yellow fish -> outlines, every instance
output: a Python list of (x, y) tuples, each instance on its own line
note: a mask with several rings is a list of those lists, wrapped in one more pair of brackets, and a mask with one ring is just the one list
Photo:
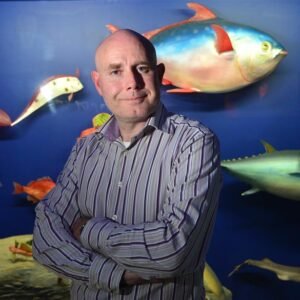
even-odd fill
[(92, 120), (93, 126), (94, 127), (88, 128), (82, 131), (79, 137), (80, 138), (84, 137), (93, 133), (100, 127), (105, 123), (106, 123), (111, 116), (110, 114), (106, 113), (100, 113), (95, 116), (94, 116)]
[(246, 260), (241, 264), (235, 267), (235, 269), (228, 275), (230, 276), (238, 271), (241, 267), (245, 265), (249, 265), (254, 266), (271, 271), (275, 273), (279, 279), (283, 280), (288, 281), (288, 280), (296, 282), (300, 282), (300, 267), (290, 266), (279, 264), (267, 258), (265, 258), (261, 260), (248, 259)]
[(15, 125), (27, 117), (35, 111), (57, 97), (64, 94), (70, 94), (67, 100), (71, 101), (74, 93), (80, 91), (83, 87), (83, 86), (78, 77), (73, 75), (57, 75), (49, 78), (43, 83), (35, 93), (27, 106), (21, 114), (15, 121), (11, 123), (11, 127)]

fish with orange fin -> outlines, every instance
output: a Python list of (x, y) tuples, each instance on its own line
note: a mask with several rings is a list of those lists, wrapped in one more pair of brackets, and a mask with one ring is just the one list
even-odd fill
[(106, 113), (100, 113), (95, 116), (94, 116), (92, 120), (93, 126), (93, 127), (86, 129), (82, 131), (79, 137), (80, 138), (87, 136), (93, 133), (105, 123), (106, 123), (111, 116), (110, 114)]
[[(252, 27), (227, 21), (218, 17), (210, 10), (204, 6), (197, 3), (188, 3), (187, 6), (195, 12), (194, 17), (145, 33), (144, 36), (150, 40), (156, 48), (158, 63), (164, 63), (166, 69), (163, 81), (164, 85), (172, 85), (177, 87), (166, 92), (172, 93), (189, 93), (193, 92), (220, 93), (236, 90), (251, 84), (270, 74), (288, 53), (281, 44), (268, 34)], [(119, 28), (115, 26), (110, 24), (106, 26), (112, 33)]]
[(0, 109), (0, 127), (3, 127), (10, 126), (12, 122), (9, 115), (4, 111)]
[(17, 194), (26, 193), (27, 195), (27, 200), (36, 203), (44, 198), (55, 186), (56, 185), (54, 181), (49, 177), (43, 177), (36, 180), (30, 182), (26, 185), (22, 185), (18, 183), (14, 182), (13, 184), (14, 186), (14, 190), (13, 194)]
[(13, 246), (9, 246), (9, 250), (15, 255), (18, 255), (32, 257), (32, 241), (33, 241), (32, 239), (25, 242), (21, 242), (15, 241), (15, 245)]
[(76, 75), (58, 75), (50, 77), (44, 81), (38, 89), (34, 94), (31, 100), (27, 106), (21, 114), (15, 121), (11, 123), (11, 127), (15, 125), (30, 115), (35, 111), (51, 101), (57, 97), (64, 94), (69, 94), (68, 99), (70, 101), (72, 100), (74, 93), (80, 91), (83, 87), (83, 86), (79, 79), (79, 70)]

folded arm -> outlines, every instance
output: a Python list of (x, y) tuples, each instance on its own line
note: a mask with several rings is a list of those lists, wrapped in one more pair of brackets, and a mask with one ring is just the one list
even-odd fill
[(171, 179), (168, 185), (168, 196), (160, 213), (157, 221), (135, 225), (122, 225), (106, 218), (92, 218), (86, 223), (80, 238), (83, 245), (87, 248), (104, 254), (131, 271), (136, 272), (144, 278), (149, 279), (156, 277), (166, 278), (192, 272), (203, 263), (214, 222), (221, 183), (221, 179), (219, 163), (219, 146), (215, 135), (206, 135), (194, 139), (184, 145), (173, 166)]
[(77, 204), (77, 185), (76, 168), (75, 164), (77, 153), (80, 149), (80, 144), (74, 145), (74, 147), (62, 173), (59, 176), (56, 186), (50, 193), (46, 199), (38, 204), (36, 208), (36, 218), (34, 230), (33, 249), (33, 257), (42, 264), (68, 278), (85, 282), (90, 286), (101, 288), (111, 291), (119, 289), (120, 282), (124, 272), (124, 268), (110, 258), (105, 256), (90, 249), (84, 248), (80, 242), (76, 240), (71, 230), (72, 224), (81, 216)]

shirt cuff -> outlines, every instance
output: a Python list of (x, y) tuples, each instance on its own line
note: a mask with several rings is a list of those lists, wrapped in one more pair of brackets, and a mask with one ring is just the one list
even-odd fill
[(91, 249), (106, 256), (109, 256), (107, 252), (108, 238), (110, 234), (114, 229), (118, 227), (119, 224), (109, 219), (105, 218), (101, 218), (93, 218), (88, 221), (84, 227), (82, 231), (80, 236), (80, 240), (83, 246), (88, 249)]
[(91, 287), (95, 287), (99, 289), (103, 289), (112, 292), (116, 292), (120, 291), (120, 285), (121, 279), (125, 271), (126, 270), (111, 259), (100, 255), (95, 257), (91, 265), (89, 272), (89, 283)]

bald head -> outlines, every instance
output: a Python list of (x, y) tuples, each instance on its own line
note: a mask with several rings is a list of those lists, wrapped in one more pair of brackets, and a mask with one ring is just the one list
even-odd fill
[(143, 50), (144, 50), (150, 62), (155, 66), (157, 62), (155, 49), (152, 43), (147, 39), (139, 33), (129, 29), (121, 29), (116, 31), (102, 41), (99, 45), (96, 50), (95, 57), (95, 64), (98, 71), (100, 67), (99, 61), (102, 55), (110, 49), (113, 48), (118, 48), (122, 49), (124, 45), (129, 44), (135, 43)]

